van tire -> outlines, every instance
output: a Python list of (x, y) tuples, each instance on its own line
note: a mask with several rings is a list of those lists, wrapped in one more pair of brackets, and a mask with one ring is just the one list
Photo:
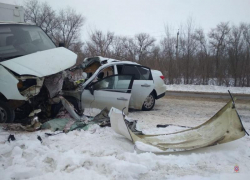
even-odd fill
[(7, 103), (3, 101), (0, 100), (0, 123), (12, 123), (14, 121), (15, 117), (15, 113), (13, 108), (11, 108), (11, 106)]
[(144, 111), (148, 111), (152, 110), (155, 104), (155, 97), (154, 93), (151, 93), (146, 99), (143, 104), (142, 109)]

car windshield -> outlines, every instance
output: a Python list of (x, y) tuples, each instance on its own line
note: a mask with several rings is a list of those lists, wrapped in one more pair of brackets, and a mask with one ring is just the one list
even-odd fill
[(26, 55), (40, 51), (51, 49), (56, 47), (54, 43), (51, 40), (44, 32), (42, 29), (36, 26), (32, 25), (9, 24), (8, 24), (1, 24), (0, 27), (0, 62), (14, 58)]

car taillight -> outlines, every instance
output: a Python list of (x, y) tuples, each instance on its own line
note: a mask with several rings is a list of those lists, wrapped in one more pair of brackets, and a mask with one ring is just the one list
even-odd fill
[(164, 76), (160, 76), (160, 77), (163, 81), (165, 78)]

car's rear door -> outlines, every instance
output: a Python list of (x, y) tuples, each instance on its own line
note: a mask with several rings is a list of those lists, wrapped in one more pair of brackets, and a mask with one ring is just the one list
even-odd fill
[(142, 108), (142, 106), (148, 95), (152, 92), (154, 88), (154, 84), (150, 68), (144, 67), (145, 66), (133, 65), (128, 64), (130, 65), (123, 64), (125, 65), (117, 65), (118, 73), (119, 74), (126, 74), (133, 75), (134, 77), (134, 81), (132, 89), (130, 102), (129, 107), (134, 109), (138, 109), (141, 110)]
[[(90, 85), (85, 90), (89, 89), (88, 92), (88, 96), (92, 96), (86, 101), (84, 102), (84, 97), (82, 97), (83, 103), (89, 103), (89, 107), (94, 108), (102, 109), (106, 107), (109, 109), (112, 107), (114, 107), (121, 110), (125, 107), (125, 113), (129, 112), (128, 111), (130, 98), (131, 96), (131, 90), (133, 83), (133, 76), (131, 75), (112, 75), (114, 76), (109, 76), (98, 81)], [(91, 88), (93, 88), (93, 94), (91, 94)], [(93, 101), (92, 102), (88, 100), (90, 99)], [(85, 104), (86, 108), (87, 104)]]

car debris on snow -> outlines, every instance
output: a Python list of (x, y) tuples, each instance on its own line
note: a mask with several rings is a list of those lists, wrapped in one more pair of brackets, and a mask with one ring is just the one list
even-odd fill
[(42, 123), (40, 123), (37, 117), (33, 117), (30, 124), (28, 125), (23, 125), (19, 123), (13, 123), (9, 124), (11, 123), (2, 124), (3, 128), (4, 129), (10, 131), (24, 131), (33, 132), (39, 130), (40, 130)]
[(204, 123), (196, 127), (181, 131), (173, 133), (166, 134), (148, 135), (144, 134), (140, 131), (136, 130), (136, 121), (130, 121), (126, 120), (125, 116), (122, 111), (121, 111), (113, 107), (110, 111), (110, 116), (111, 126), (114, 131), (119, 134), (124, 136), (128, 139), (135, 143), (137, 149), (141, 151), (148, 151), (158, 153), (193, 150), (194, 149), (230, 142), (243, 137), (247, 134), (249, 135), (244, 128), (235, 106), (233, 97), (231, 101), (230, 101), (210, 119)]
[(103, 109), (100, 113), (93, 117), (83, 115), (81, 116), (77, 115), (75, 111), (74, 110), (74, 106), (64, 98), (60, 96), (60, 99), (63, 105), (67, 111), (70, 115), (70, 117), (66, 118), (58, 118), (52, 119), (44, 123), (43, 124), (39, 122), (38, 117), (33, 117), (32, 121), (31, 119), (31, 124), (24, 126), (21, 124), (14, 123), (12, 124), (7, 123), (2, 125), (4, 130), (19, 131), (26, 131), (31, 132), (36, 131), (42, 129), (49, 129), (53, 131), (62, 131), (66, 133), (70, 131), (78, 129), (87, 130), (89, 126), (93, 124), (97, 124), (101, 127), (110, 126), (110, 120), (108, 114), (109, 112), (107, 108)]
[(181, 128), (188, 128), (185, 130), (168, 134), (147, 135), (141, 132), (143, 131), (138, 131), (136, 125), (137, 121), (126, 118), (124, 112), (113, 107), (110, 111), (106, 108), (102, 110), (99, 114), (94, 117), (80, 116), (74, 111), (74, 106), (60, 95), (60, 100), (65, 108), (70, 114), (71, 118), (67, 118), (53, 119), (41, 125), (37, 118), (34, 118), (30, 125), (26, 126), (19, 126), (22, 130), (33, 131), (40, 129), (49, 129), (53, 131), (61, 131), (66, 133), (73, 130), (78, 129), (88, 130), (89, 125), (96, 124), (102, 127), (111, 126), (114, 131), (124, 136), (136, 144), (136, 148), (141, 151), (148, 151), (158, 153), (181, 151), (185, 151), (229, 142), (240, 138), (248, 134), (244, 128), (235, 106), (234, 98), (230, 101), (210, 119), (197, 127), (191, 128), (184, 126)]
[[(109, 111), (105, 108), (100, 113), (93, 117), (89, 117), (85, 116), (79, 117), (75, 119), (69, 118), (63, 118), (53, 119), (44, 123), (41, 127), (41, 129), (49, 129), (53, 131), (62, 131), (66, 133), (70, 131), (77, 130), (77, 129), (80, 130), (80, 129), (85, 130), (89, 130), (87, 129), (91, 126), (90, 125), (96, 124), (100, 126), (101, 127), (110, 126), (110, 119), (108, 115)], [(71, 104), (67, 102), (67, 100), (66, 99), (65, 102), (70, 105)]]
[[(91, 125), (87, 131), (71, 131), (67, 134), (61, 133), (55, 136), (47, 136), (44, 132), (55, 134), (59, 133), (58, 131), (53, 133), (49, 130), (32, 132), (33, 133), (19, 132), (5, 132), (0, 126), (0, 142), (1, 150), (0, 161), (2, 165), (0, 171), (2, 179), (44, 179), (48, 180), (57, 177), (63, 179), (75, 179), (83, 177), (87, 179), (119, 179), (123, 180), (128, 179), (196, 179), (248, 179), (250, 167), (249, 161), (250, 151), (250, 137), (244, 137), (232, 142), (191, 151), (182, 152), (160, 155), (153, 153), (141, 153), (135, 152), (133, 143), (129, 140), (116, 133), (110, 128), (101, 128), (97, 125)], [(156, 124), (172, 124), (190, 126), (196, 126), (213, 116), (214, 112), (224, 106), (225, 100), (214, 101), (207, 99), (174, 98), (169, 96), (160, 100), (156, 108), (159, 110), (147, 112), (134, 111), (129, 114), (130, 119), (138, 119), (137, 128), (146, 134), (159, 134), (175, 132), (181, 130), (172, 126), (161, 128), (156, 128)], [(249, 102), (239, 100), (236, 105), (245, 126), (249, 131), (250, 125)], [(15, 135), (17, 141), (6, 142), (9, 134)], [(234, 173), (234, 167), (237, 163), (240, 169), (240, 173)], [(89, 110), (94, 117), (98, 110)], [(43, 144), (37, 139), (37, 135), (42, 136)], [(145, 148), (149, 152), (149, 147)]]

